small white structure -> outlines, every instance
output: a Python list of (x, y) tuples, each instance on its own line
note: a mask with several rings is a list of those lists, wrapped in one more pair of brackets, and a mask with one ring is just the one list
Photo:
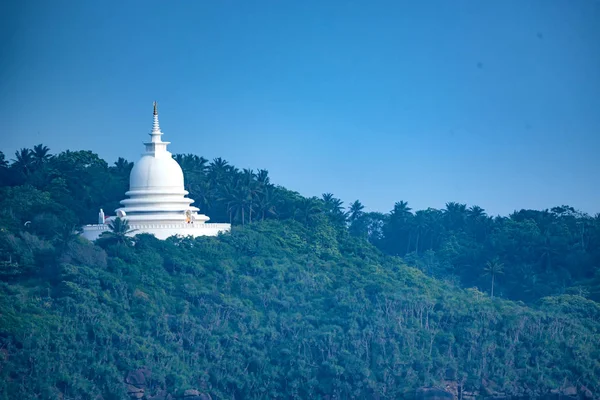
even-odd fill
[[(117, 216), (127, 220), (132, 231), (131, 236), (141, 233), (149, 233), (154, 235), (159, 239), (165, 239), (173, 235), (188, 236), (216, 236), (219, 232), (230, 232), (231, 224), (206, 224), (210, 217), (198, 213), (199, 209), (190, 205), (195, 201), (185, 196), (189, 193), (184, 189), (184, 178), (182, 169), (167, 150), (168, 142), (163, 142), (160, 137), (164, 134), (160, 131), (156, 101), (153, 114), (154, 119), (150, 142), (145, 143), (145, 151), (140, 159), (134, 166), (130, 174), (130, 190), (124, 194), (129, 197), (121, 201), (122, 207), (116, 210)], [(101, 208), (99, 215), (99, 224), (84, 226), (82, 235), (90, 240), (95, 240), (104, 232), (109, 230), (108, 223), (116, 217), (105, 218)]]

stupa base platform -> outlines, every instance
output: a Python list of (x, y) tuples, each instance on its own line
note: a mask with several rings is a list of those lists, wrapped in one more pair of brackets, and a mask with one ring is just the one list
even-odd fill
[[(220, 233), (226, 233), (230, 231), (232, 225), (225, 223), (197, 223), (193, 224), (189, 223), (157, 224), (140, 224), (130, 223), (130, 228), (132, 231), (128, 236), (134, 236), (138, 234), (145, 233), (152, 234), (158, 239), (163, 240), (175, 235), (184, 237), (189, 236), (197, 237), (200, 236), (216, 236)], [(83, 231), (82, 236), (91, 241), (98, 239), (101, 234), (110, 231), (108, 224), (83, 225)]]

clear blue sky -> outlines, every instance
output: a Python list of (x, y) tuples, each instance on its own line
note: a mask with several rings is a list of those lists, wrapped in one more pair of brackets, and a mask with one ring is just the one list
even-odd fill
[(209, 158), (223, 157), (238, 167), (268, 168), (273, 181), (308, 196), (330, 191), (347, 203), (359, 198), (369, 210), (390, 211), (395, 201), (406, 200), (413, 208), (442, 207), (448, 200), (480, 205), (492, 214), (506, 214), (520, 208), (546, 208), (565, 203), (592, 214), (600, 210), (600, 0), (346, 1), (210, 1), (206, 0), (150, 1), (39, 1), (12, 1), (2, 6), (0, 69), (0, 149), (11, 159), (16, 149), (44, 142), (55, 152), (67, 149), (91, 149), (112, 163), (119, 155), (135, 162), (151, 127), (152, 101), (158, 100), (162, 127), (173, 153), (190, 152)]

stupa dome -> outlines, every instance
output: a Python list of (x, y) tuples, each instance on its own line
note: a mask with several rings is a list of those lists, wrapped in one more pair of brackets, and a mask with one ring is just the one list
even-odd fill
[(148, 155), (144, 155), (141, 159), (136, 162), (130, 174), (130, 190), (148, 190), (167, 189), (179, 191), (184, 191), (184, 176), (181, 168), (177, 162), (169, 155), (168, 157), (159, 157)]

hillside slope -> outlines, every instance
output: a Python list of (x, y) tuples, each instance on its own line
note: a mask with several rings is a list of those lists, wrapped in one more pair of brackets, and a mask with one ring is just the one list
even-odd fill
[(490, 297), (474, 289), (464, 290), (433, 279), (336, 228), (326, 217), (319, 217), (309, 226), (293, 221), (268, 221), (235, 228), (231, 235), (213, 238), (155, 240), (152, 236), (138, 235), (133, 243), (104, 243), (99, 246), (80, 239), (51, 242), (33, 234), (1, 232), (0, 242), (20, 250), (19, 259), (31, 260), (27, 272), (10, 272), (11, 263), (5, 263), (0, 288), (0, 398), (88, 399), (161, 398), (170, 395), (212, 399), (317, 398), (397, 398), (418, 388), (441, 385), (462, 396), (540, 396), (555, 392), (591, 397), (600, 395), (600, 307), (593, 301), (571, 295), (544, 298), (534, 307)]

